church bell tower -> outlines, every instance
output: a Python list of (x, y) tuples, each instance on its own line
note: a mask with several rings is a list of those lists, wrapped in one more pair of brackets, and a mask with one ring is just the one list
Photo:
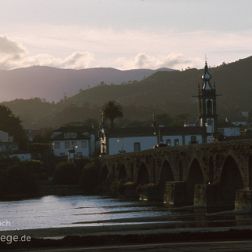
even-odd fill
[(214, 138), (216, 134), (217, 128), (217, 123), (216, 102), (216, 92), (215, 83), (213, 86), (211, 82), (212, 77), (209, 71), (207, 61), (205, 64), (204, 72), (202, 76), (202, 81), (201, 85), (199, 85), (198, 97), (199, 101), (199, 117), (200, 125), (201, 127), (205, 127), (206, 131), (206, 136), (205, 141), (206, 143), (210, 143), (214, 141)]

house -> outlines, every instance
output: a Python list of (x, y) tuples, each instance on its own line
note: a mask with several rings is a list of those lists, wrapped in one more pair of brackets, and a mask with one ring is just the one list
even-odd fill
[(93, 156), (95, 153), (95, 144), (96, 138), (94, 132), (91, 132), (86, 128), (82, 126), (65, 126), (54, 130), (51, 136), (52, 142), (52, 150), (54, 155), (58, 157), (68, 157), (68, 159), (73, 159)]
[(18, 147), (16, 143), (15, 144), (12, 136), (11, 136), (6, 132), (0, 130), (0, 153), (11, 153), (18, 150)]
[(223, 128), (218, 128), (218, 131), (224, 138), (229, 137), (237, 137), (241, 136), (241, 132), (240, 127), (225, 127)]
[(204, 140), (205, 129), (201, 127), (180, 127), (172, 128), (160, 127), (158, 132), (156, 136), (152, 127), (147, 127), (145, 128), (121, 128), (106, 130), (103, 127), (100, 131), (100, 153), (103, 154), (113, 155), (121, 153), (130, 152), (137, 152), (147, 150), (152, 148), (159, 143), (165, 144), (171, 147), (179, 145), (197, 144), (202, 144)]

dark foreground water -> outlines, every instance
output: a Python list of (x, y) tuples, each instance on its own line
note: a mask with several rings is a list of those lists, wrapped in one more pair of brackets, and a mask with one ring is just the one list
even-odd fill
[(47, 196), (42, 198), (18, 201), (0, 202), (0, 230), (14, 230), (63, 227), (84, 226), (90, 226), (119, 225), (141, 225), (147, 223), (166, 223), (170, 228), (183, 227), (198, 227), (221, 226), (251, 225), (252, 221), (251, 215), (239, 215), (229, 212), (214, 214), (208, 214), (203, 211), (197, 211), (190, 209), (169, 210), (161, 205), (135, 201), (126, 201), (122, 200), (96, 196), (67, 196), (63, 197), (53, 196)]

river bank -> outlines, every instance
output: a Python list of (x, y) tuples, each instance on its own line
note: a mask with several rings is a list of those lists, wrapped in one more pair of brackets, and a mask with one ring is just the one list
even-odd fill
[(0, 235), (16, 235), (18, 236), (31, 235), (32, 239), (28, 242), (21, 242), (21, 241), (9, 244), (4, 243), (0, 243), (0, 248), (4, 249), (41, 248), (53, 247), (57, 248), (78, 247), (83, 246), (87, 247), (115, 245), (132, 244), (140, 244), (186, 242), (233, 241), (248, 240), (252, 240), (252, 226), (226, 227), (200, 228), (188, 228), (168, 229), (163, 225), (158, 225), (154, 224), (150, 225), (145, 224), (140, 227), (132, 225), (116, 227), (112, 226), (101, 227), (90, 227), (86, 228), (82, 227), (57, 228), (53, 229), (44, 229), (11, 231), (0, 232)]

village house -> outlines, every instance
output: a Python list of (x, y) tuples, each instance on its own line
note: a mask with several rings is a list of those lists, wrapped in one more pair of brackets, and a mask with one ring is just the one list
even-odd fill
[(6, 154), (13, 153), (13, 152), (18, 150), (18, 147), (16, 143), (15, 144), (12, 136), (11, 136), (6, 132), (0, 130), (0, 153), (4, 153)]
[(240, 137), (241, 135), (241, 131), (240, 127), (224, 127), (222, 128), (218, 128), (218, 132), (225, 138), (234, 137)]
[(178, 127), (174, 128), (160, 127), (159, 132), (156, 134), (154, 131), (153, 127), (147, 127), (145, 128), (118, 128), (107, 130), (106, 131), (103, 127), (100, 131), (100, 153), (103, 154), (113, 155), (121, 153), (130, 152), (137, 152), (152, 149), (156, 146), (160, 145), (173, 147), (179, 145), (202, 144), (204, 140), (205, 129), (201, 127)]
[(95, 135), (93, 132), (88, 131), (85, 127), (81, 126), (65, 126), (54, 130), (51, 136), (52, 142), (52, 150), (54, 155), (58, 157), (66, 157), (69, 159), (81, 158), (86, 157), (92, 157), (95, 153), (96, 140)]

